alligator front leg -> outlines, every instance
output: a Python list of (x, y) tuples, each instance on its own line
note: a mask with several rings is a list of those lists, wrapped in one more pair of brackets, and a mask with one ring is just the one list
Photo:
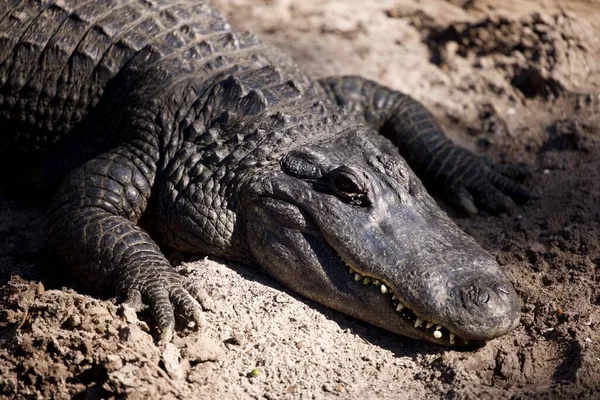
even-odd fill
[(456, 145), (446, 137), (441, 128), (432, 115), (422, 104), (409, 96), (358, 76), (324, 78), (320, 82), (330, 99), (351, 112), (364, 116), (365, 120), (397, 146), (401, 154), (424, 182), (430, 190), (441, 193), (453, 204), (468, 213), (477, 213), (478, 207), (494, 212), (506, 211), (514, 206), (514, 200), (521, 202), (537, 196), (516, 182), (529, 175), (529, 170), (525, 167), (513, 165), (497, 165)]
[(203, 290), (187, 283), (170, 265), (155, 242), (136, 223), (145, 209), (156, 173), (157, 151), (148, 143), (138, 141), (134, 144), (125, 144), (88, 162), (68, 175), (54, 197), (49, 216), (49, 225), (51, 246), (83, 281), (94, 289), (116, 291), (126, 302), (138, 310), (148, 307), (155, 318), (164, 342), (170, 340), (175, 326), (175, 313), (180, 314), (199, 325), (203, 324), (202, 307), (208, 299)]

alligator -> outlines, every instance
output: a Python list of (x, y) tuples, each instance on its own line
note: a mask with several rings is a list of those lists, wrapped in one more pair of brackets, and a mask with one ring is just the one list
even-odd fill
[(474, 345), (507, 333), (519, 323), (520, 300), (498, 263), (447, 216), (424, 187), (471, 215), (481, 210), (498, 213), (536, 196), (521, 184), (528, 170), (522, 165), (496, 164), (452, 143), (429, 111), (412, 97), (355, 75), (312, 80), (288, 57), (251, 34), (234, 30), (220, 13), (203, 0), (1, 0), (0, 5), (0, 125), (3, 131), (0, 145), (4, 186), (22, 185), (49, 195), (48, 230), (50, 247), (77, 278), (99, 292), (110, 292), (137, 310), (149, 309), (163, 342), (172, 340), (177, 316), (202, 327), (211, 300), (204, 289), (176, 272), (159, 246), (186, 253), (210, 255), (257, 267), (298, 294), (397, 334), (445, 345)]

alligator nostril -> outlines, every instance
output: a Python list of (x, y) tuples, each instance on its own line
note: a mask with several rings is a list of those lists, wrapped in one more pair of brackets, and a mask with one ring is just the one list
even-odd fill
[(490, 288), (473, 285), (467, 285), (462, 288), (461, 292), (462, 301), (465, 306), (482, 306), (486, 304), (490, 301)]
[(490, 296), (487, 290), (481, 290), (478, 296), (477, 301), (480, 304), (484, 304), (488, 302), (490, 298)]
[(497, 293), (502, 297), (506, 297), (510, 295), (510, 290), (504, 286), (500, 284), (497, 284), (494, 288), (496, 293)]

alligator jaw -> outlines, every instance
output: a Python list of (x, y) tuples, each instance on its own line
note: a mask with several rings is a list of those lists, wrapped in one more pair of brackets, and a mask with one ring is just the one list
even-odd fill
[(356, 285), (362, 285), (368, 290), (373, 290), (380, 293), (401, 318), (398, 322), (402, 325), (401, 329), (403, 334), (415, 338), (422, 339), (442, 345), (451, 346), (478, 346), (484, 344), (486, 341), (474, 340), (470, 341), (462, 338), (443, 325), (433, 320), (427, 320), (418, 316), (418, 314), (406, 305), (406, 301), (400, 298), (396, 292), (394, 286), (382, 278), (373, 277), (361, 272), (353, 265), (338, 254), (341, 266), (349, 271), (349, 280), (354, 281)]
[[(458, 243), (464, 246), (434, 252), (426, 245), (415, 251), (410, 237), (380, 236), (377, 227), (369, 226), (368, 216), (352, 225), (346, 225), (347, 231), (336, 230), (329, 219), (319, 220), (311, 218), (315, 213), (301, 209), (291, 201), (262, 197), (247, 206), (249, 212), (245, 217), (244, 226), (247, 231), (248, 246), (257, 262), (264, 266), (267, 273), (287, 287), (317, 302), (394, 333), (447, 346), (470, 347), (478, 346), (513, 329), (518, 322), (518, 301), (508, 281), (495, 261), (457, 228)], [(499, 308), (487, 301), (501, 294), (508, 298)], [(421, 230), (408, 230), (418, 234), (431, 232), (430, 226), (424, 223)], [(372, 240), (353, 241), (349, 238), (361, 236)], [(401, 212), (394, 212), (395, 218), (402, 218)], [(440, 242), (438, 237), (433, 236), (434, 244)], [(479, 286), (491, 289), (478, 291)], [(464, 256), (462, 250), (470, 255)]]

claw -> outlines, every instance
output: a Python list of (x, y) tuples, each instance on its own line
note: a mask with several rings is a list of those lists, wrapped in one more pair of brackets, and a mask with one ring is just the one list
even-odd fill
[(146, 307), (143, 302), (142, 300), (142, 296), (141, 292), (137, 289), (132, 289), (127, 292), (127, 297), (124, 302), (124, 303), (131, 307), (137, 312), (143, 311)]
[(202, 328), (206, 325), (206, 321), (204, 315), (200, 310), (196, 309), (197, 310), (194, 310), (192, 314), (192, 318), (194, 322), (198, 328)]
[(529, 199), (540, 198), (535, 196), (535, 194), (518, 183), (505, 176), (501, 175), (497, 173), (492, 173), (490, 180), (493, 185), (504, 193), (510, 196), (518, 202), (522, 202)]
[(189, 281), (184, 284), (185, 289), (189, 292), (192, 297), (198, 301), (204, 310), (209, 311), (213, 311), (215, 308), (214, 303), (211, 297), (207, 294), (205, 290), (199, 286), (194, 282), (189, 282)]
[(471, 215), (474, 215), (478, 213), (478, 210), (474, 203), (473, 197), (466, 189), (460, 188), (453, 193), (450, 200), (453, 203), (465, 212)]
[(202, 311), (202, 305), (183, 287), (176, 287), (171, 290), (170, 297), (173, 304), (175, 313), (181, 315), (188, 320), (188, 326), (193, 326), (195, 325), (199, 328), (205, 326), (205, 320)]
[(126, 295), (125, 303), (138, 311), (148, 308), (155, 320), (160, 334), (159, 345), (163, 347), (173, 339), (176, 323), (176, 316), (181, 316), (188, 322), (188, 326), (201, 328), (206, 326), (206, 321), (202, 309), (213, 309), (213, 301), (204, 290), (196, 283), (185, 279), (174, 271), (171, 266), (157, 266), (151, 273), (145, 274), (130, 275), (121, 282), (120, 292)]
[(173, 328), (169, 327), (162, 331), (160, 336), (159, 345), (162, 349), (163, 348), (167, 345), (166, 344), (171, 342), (174, 334)]
[(479, 202), (483, 208), (495, 213), (502, 212), (507, 212), (515, 207), (514, 201), (508, 196), (489, 182), (484, 182), (474, 189), (478, 192)]
[(470, 195), (468, 197), (464, 195), (459, 195), (458, 199), (458, 203), (461, 208), (468, 213), (472, 215), (478, 214), (478, 210), (473, 201), (473, 200)]

